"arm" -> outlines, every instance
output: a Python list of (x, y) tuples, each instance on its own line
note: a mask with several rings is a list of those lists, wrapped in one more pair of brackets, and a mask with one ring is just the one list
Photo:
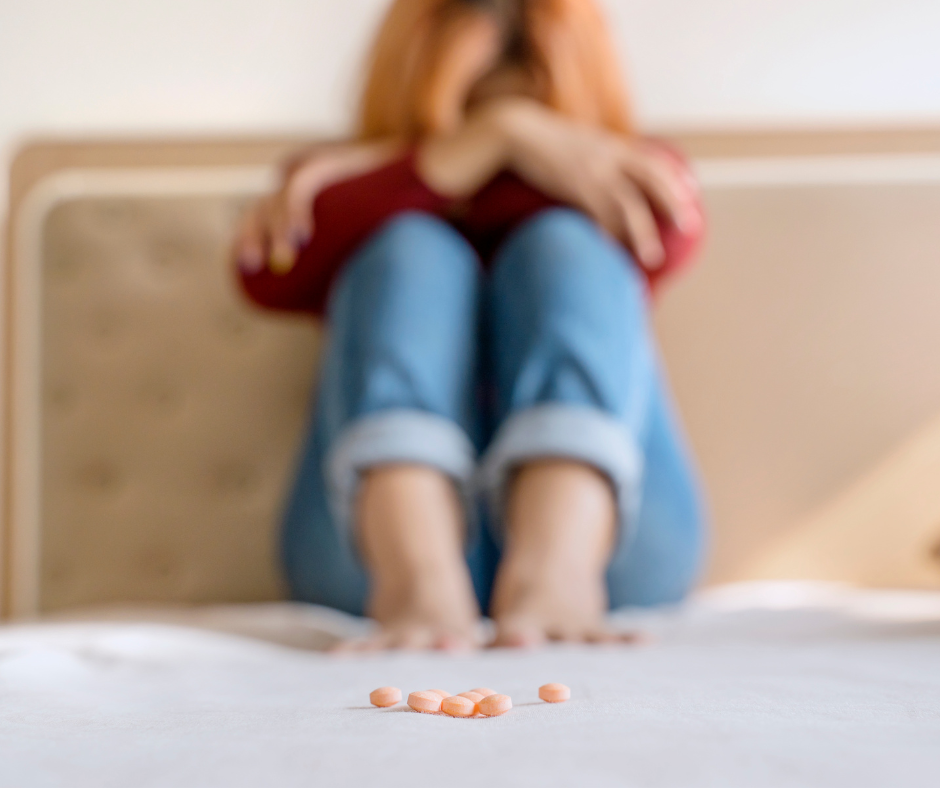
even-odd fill
[[(669, 238), (696, 236), (702, 221), (685, 169), (644, 143), (576, 124), (529, 100), (510, 98), (492, 102), (473, 113), (456, 133), (424, 140), (414, 156), (403, 156), (403, 147), (391, 141), (368, 143), (333, 143), (318, 147), (288, 170), (282, 187), (247, 213), (236, 248), (242, 286), (251, 298), (265, 307), (321, 313), (332, 279), (357, 244), (395, 212), (411, 209), (443, 214), (455, 201), (473, 196), (501, 170), (513, 170), (537, 189), (553, 199), (581, 208), (632, 249), (643, 266), (652, 273), (674, 259)], [(324, 229), (316, 233), (315, 222)]]
[(278, 260), (266, 259), (266, 247), (261, 246), (261, 264), (250, 267), (239, 257), (239, 280), (247, 295), (258, 304), (269, 308), (323, 314), (332, 281), (358, 246), (385, 221), (399, 211), (414, 210), (443, 215), (452, 201), (431, 190), (415, 173), (413, 154), (395, 157), (391, 162), (334, 182), (307, 200), (305, 210), (310, 216), (311, 234), (295, 248), (290, 247), (288, 264)]
[(580, 208), (628, 246), (646, 269), (657, 269), (667, 261), (658, 217), (681, 234), (694, 235), (701, 232), (702, 219), (694, 183), (682, 161), (659, 146), (574, 122), (529, 99), (508, 98), (495, 101), (476, 111), (456, 133), (427, 140), (418, 148), (417, 167), (420, 176), (437, 192), (459, 198), (471, 196), (503, 169), (510, 169), (545, 195)]
[(242, 221), (235, 245), (234, 255), (241, 270), (248, 273), (259, 272), (268, 260), (273, 270), (285, 272), (293, 266), (298, 248), (309, 242), (315, 230), (312, 206), (317, 195), (331, 185), (379, 168), (401, 155), (402, 146), (390, 140), (373, 142), (333, 141), (314, 146), (287, 163), (282, 184), (275, 193), (260, 201), (248, 211)]

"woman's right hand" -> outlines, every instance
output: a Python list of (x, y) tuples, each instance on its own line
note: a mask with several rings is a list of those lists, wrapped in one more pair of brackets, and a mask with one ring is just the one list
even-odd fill
[(665, 254), (656, 219), (658, 213), (685, 235), (700, 230), (703, 220), (698, 204), (698, 187), (691, 174), (678, 158), (662, 147), (639, 138), (628, 138), (594, 126), (577, 123), (535, 102), (522, 100), (509, 102), (500, 112), (501, 126), (509, 141), (508, 166), (544, 193), (580, 208), (630, 248), (644, 267), (654, 270), (664, 264)]
[(313, 204), (316, 196), (331, 184), (363, 173), (380, 166), (393, 158), (400, 147), (389, 141), (363, 143), (343, 141), (319, 144), (286, 168), (282, 183), (274, 193), (259, 200), (246, 213), (241, 222), (234, 248), (234, 256), (240, 268), (249, 273), (257, 273), (267, 264), (277, 273), (285, 273), (293, 267), (299, 248), (309, 241), (315, 230), (313, 223)]

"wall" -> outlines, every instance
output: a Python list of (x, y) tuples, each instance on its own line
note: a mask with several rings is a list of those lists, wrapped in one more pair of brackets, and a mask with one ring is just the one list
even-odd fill
[[(4, 0), (0, 4), (0, 165), (19, 142), (35, 134), (248, 131), (344, 128), (358, 60), (386, 0)], [(642, 119), (655, 126), (699, 126), (940, 120), (940, 48), (935, 43), (940, 24), (940, 2), (933, 0), (648, 0), (604, 0), (626, 56)]]

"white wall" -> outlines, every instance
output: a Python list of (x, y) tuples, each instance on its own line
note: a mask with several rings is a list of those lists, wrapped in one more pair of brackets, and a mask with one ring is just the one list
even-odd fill
[[(385, 0), (0, 0), (0, 166), (18, 143), (34, 134), (321, 130), (342, 130), (348, 116), (356, 65)], [(642, 119), (654, 126), (696, 126), (940, 120), (940, 0), (605, 0), (629, 67)]]

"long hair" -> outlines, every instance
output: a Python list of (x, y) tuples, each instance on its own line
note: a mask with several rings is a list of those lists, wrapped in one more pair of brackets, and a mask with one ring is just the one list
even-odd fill
[(466, 56), (466, 47), (492, 47), (494, 31), (498, 32), (503, 57), (522, 67), (537, 83), (548, 107), (575, 119), (622, 133), (632, 133), (631, 114), (617, 59), (603, 16), (593, 0), (394, 0), (382, 23), (368, 59), (365, 84), (359, 114), (359, 136), (366, 139), (385, 137), (414, 139), (447, 129), (451, 120), (447, 116), (458, 59)]

